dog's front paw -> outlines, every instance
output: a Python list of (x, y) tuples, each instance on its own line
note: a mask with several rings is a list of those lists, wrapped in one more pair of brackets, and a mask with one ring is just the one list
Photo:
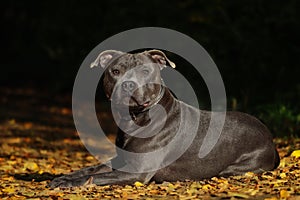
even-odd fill
[(57, 187), (61, 188), (65, 188), (81, 186), (86, 185), (92, 184), (93, 180), (93, 177), (89, 176), (86, 176), (78, 178), (71, 178), (67, 176), (64, 176), (53, 179), (47, 186), (47, 187), (53, 188), (57, 188)]
[(52, 180), (52, 181), (46, 186), (51, 188), (64, 187), (71, 187), (71, 185), (72, 179), (70, 177), (66, 176), (60, 176), (62, 177), (58, 177)]

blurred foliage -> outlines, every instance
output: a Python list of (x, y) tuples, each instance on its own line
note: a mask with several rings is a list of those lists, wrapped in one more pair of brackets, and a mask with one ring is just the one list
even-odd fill
[(268, 125), (275, 136), (283, 137), (284, 136), (299, 136), (300, 130), (300, 116), (299, 112), (296, 112), (297, 109), (281, 104), (269, 104), (271, 105), (260, 106), (258, 107), (257, 112), (259, 113), (258, 116), (264, 122)]
[[(296, 0), (278, 1), (247, 0), (243, 1), (229, 0), (225, 1), (217, 0), (206, 1), (202, 0), (176, 0), (169, 2), (154, 0), (148, 2), (135, 0), (129, 1), (121, 1), (117, 0), (103, 1), (92, 0), (88, 1), (21, 1), (13, 0), (4, 2), (0, 8), (1, 36), (1, 75), (0, 84), (19, 87), (23, 85), (46, 88), (50, 91), (59, 92), (70, 92), (78, 69), (82, 61), (92, 48), (108, 37), (128, 29), (146, 26), (156, 26), (174, 29), (190, 36), (201, 44), (210, 54), (219, 68), (225, 83), (228, 99), (235, 99), (234, 109), (255, 113), (257, 105), (276, 104), (280, 102), (284, 105), (299, 105), (300, 93), (299, 68), (300, 43), (299, 39), (300, 31), (300, 1)], [(203, 80), (193, 76), (193, 70), (185, 67), (185, 62), (178, 62), (178, 69), (189, 75), (195, 86), (201, 92)], [(266, 118), (272, 108), (265, 108), (270, 110), (262, 117), (274, 126), (275, 117)], [(299, 106), (297, 110), (291, 109), (296, 116), (300, 111)], [(286, 112), (279, 120), (288, 117)], [(274, 114), (279, 112), (275, 109)]]

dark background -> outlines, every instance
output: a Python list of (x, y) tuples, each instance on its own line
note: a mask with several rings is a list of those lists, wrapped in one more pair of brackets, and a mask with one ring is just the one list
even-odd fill
[[(212, 57), (220, 70), (226, 87), (229, 109), (243, 111), (253, 114), (266, 123), (277, 136), (295, 136), (300, 134), (300, 82), (299, 78), (300, 72), (299, 58), (300, 54), (300, 11), (300, 1), (296, 0), (277, 1), (247, 0), (229, 0), (225, 1), (217, 0), (206, 1), (202, 0), (170, 1), (153, 0), (149, 1), (120, 1), (116, 0), (104, 1), (89, 0), (88, 1), (7, 1), (1, 5), (0, 21), (1, 25), (1, 66), (0, 83), (1, 88), (32, 88), (49, 92), (49, 98), (53, 96), (71, 94), (74, 80), (78, 69), (85, 56), (97, 45), (108, 37), (123, 31), (134, 28), (148, 26), (164, 27), (176, 30), (188, 35), (200, 43)], [(185, 73), (189, 74), (189, 69), (183, 67)], [(179, 61), (178, 66), (186, 65)], [(209, 108), (209, 102), (204, 102)]]

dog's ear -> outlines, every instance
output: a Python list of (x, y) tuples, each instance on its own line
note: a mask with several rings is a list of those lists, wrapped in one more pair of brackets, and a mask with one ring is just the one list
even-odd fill
[(125, 54), (124, 52), (113, 50), (107, 50), (102, 52), (98, 55), (98, 56), (95, 61), (90, 64), (90, 66), (91, 68), (101, 66), (99, 67), (105, 68), (107, 67), (109, 63), (110, 63), (117, 58)]
[[(152, 50), (146, 51), (146, 53), (150, 54), (151, 57), (156, 61), (161, 64), (163, 65), (161, 66), (166, 66), (167, 62), (172, 68), (175, 68), (176, 67), (175, 63), (174, 63), (168, 59), (166, 55), (161, 51), (159, 50), (154, 49)], [(163, 69), (163, 67), (160, 68)]]

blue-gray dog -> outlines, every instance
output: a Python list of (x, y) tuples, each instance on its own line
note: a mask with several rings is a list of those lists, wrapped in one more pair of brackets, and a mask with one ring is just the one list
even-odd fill
[[(133, 54), (112, 50), (108, 50), (100, 53), (96, 60), (92, 63), (90, 67), (101, 67), (105, 69), (103, 81), (104, 89), (107, 96), (111, 101), (120, 118), (119, 129), (116, 139), (116, 145), (119, 149), (115, 158), (111, 160), (111, 166), (103, 164), (82, 169), (71, 174), (56, 178), (48, 186), (53, 187), (68, 187), (89, 184), (103, 185), (114, 184), (132, 184), (137, 181), (144, 183), (151, 181), (161, 182), (170, 181), (199, 180), (216, 176), (222, 176), (241, 175), (247, 172), (261, 173), (276, 168), (279, 163), (279, 157), (272, 140), (272, 136), (264, 124), (252, 116), (238, 112), (227, 112), (223, 129), (211, 151), (204, 157), (199, 157), (199, 151), (207, 134), (213, 112), (200, 110), (186, 104), (175, 98), (168, 88), (164, 85), (159, 71), (168, 66), (175, 67), (174, 63), (168, 59), (162, 51), (156, 50), (151, 50)], [(132, 152), (143, 156), (134, 156), (123, 152)], [(195, 135), (191, 134), (194, 129)]]

